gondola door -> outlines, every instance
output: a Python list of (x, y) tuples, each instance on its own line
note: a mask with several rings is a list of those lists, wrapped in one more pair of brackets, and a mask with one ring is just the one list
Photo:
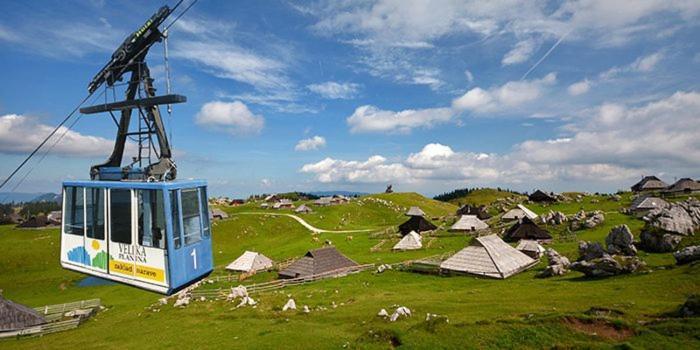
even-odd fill
[(166, 210), (163, 190), (157, 190), (145, 189), (143, 190), (135, 190), (136, 218), (136, 243), (134, 246), (135, 261), (134, 268), (134, 275), (136, 279), (144, 282), (166, 286), (168, 285), (168, 279), (166, 265), (166, 221), (165, 217), (169, 212), (169, 208)]
[(84, 248), (90, 258), (89, 264), (86, 264), (90, 269), (99, 272), (106, 273), (108, 264), (108, 247), (106, 243), (105, 210), (106, 207), (105, 188), (93, 188), (87, 187), (84, 192), (85, 200), (85, 229)]
[(123, 189), (113, 188), (109, 190), (108, 198), (109, 206), (109, 223), (108, 227), (109, 237), (109, 274), (122, 277), (133, 279), (134, 271), (133, 227), (135, 226), (135, 219), (133, 213), (133, 201), (132, 190), (128, 189)]

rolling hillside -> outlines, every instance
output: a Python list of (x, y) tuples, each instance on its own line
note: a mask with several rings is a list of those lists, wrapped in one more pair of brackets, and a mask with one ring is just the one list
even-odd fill
[(466, 195), (455, 198), (449, 199), (448, 202), (457, 205), (463, 205), (467, 204), (479, 206), (482, 205), (488, 205), (501, 198), (505, 198), (512, 197), (522, 199), (526, 199), (526, 196), (510, 192), (489, 188), (485, 188), (481, 189), (475, 189)]
[[(84, 275), (60, 269), (58, 262), (59, 238), (58, 229), (22, 230), (0, 225), (0, 288), (6, 298), (32, 306), (100, 297), (108, 308), (76, 329), (39, 338), (0, 341), (1, 349), (70, 348), (261, 348), (293, 349), (303, 347), (381, 349), (403, 346), (411, 348), (488, 348), (696, 348), (700, 347), (700, 318), (676, 319), (664, 315), (677, 309), (690, 294), (700, 292), (700, 265), (675, 266), (672, 255), (639, 253), (649, 266), (649, 272), (603, 279), (588, 279), (575, 272), (549, 279), (537, 279), (534, 275), (544, 267), (544, 261), (532, 269), (506, 280), (496, 280), (465, 276), (449, 277), (390, 271), (379, 274), (370, 271), (254, 295), (258, 307), (236, 309), (234, 304), (223, 301), (195, 302), (182, 309), (168, 305), (155, 312), (148, 309), (161, 295), (118, 284), (78, 287)], [(301, 216), (321, 228), (367, 227), (376, 229), (365, 233), (353, 233), (350, 241), (347, 234), (321, 233), (316, 241), (310, 232), (291, 218), (261, 214), (237, 215), (242, 212), (262, 212), (252, 204), (226, 209), (232, 217), (215, 223), (213, 229), (215, 275), (225, 275), (223, 267), (246, 250), (260, 251), (276, 261), (297, 257), (329, 240), (349, 257), (360, 263), (393, 263), (459, 250), (469, 242), (470, 237), (450, 234), (442, 230), (426, 238), (430, 248), (409, 252), (392, 252), (391, 247), (399, 238), (376, 233), (403, 221), (405, 206), (418, 205), (431, 216), (450, 215), (457, 207), (410, 193), (368, 195), (350, 204), (321, 208), (314, 214)], [(583, 208), (605, 207), (607, 221), (594, 229), (577, 232), (575, 237), (565, 236), (561, 227), (548, 227), (556, 235), (552, 247), (574, 259), (579, 239), (602, 242), (612, 226), (625, 222), (638, 235), (643, 221), (616, 211), (629, 203), (628, 195), (621, 202), (601, 201), (599, 197), (587, 197), (581, 202), (532, 207), (538, 214), (553, 209), (571, 213)], [(414, 317), (391, 323), (375, 316), (382, 307), (392, 312), (392, 305), (405, 305), (413, 311)], [(289, 297), (294, 298), (298, 306), (308, 305), (312, 312), (280, 311)], [(615, 309), (615, 314), (601, 318), (585, 313), (593, 307)], [(449, 317), (449, 324), (425, 321), (426, 312)], [(273, 271), (254, 276), (247, 283), (270, 280), (277, 276)], [(220, 286), (230, 288), (236, 282)]]

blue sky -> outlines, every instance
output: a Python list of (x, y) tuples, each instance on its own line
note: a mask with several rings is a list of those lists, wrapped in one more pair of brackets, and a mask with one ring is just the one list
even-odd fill
[[(176, 106), (169, 123), (180, 177), (209, 179), (212, 194), (238, 196), (262, 192), (328, 190), (382, 191), (389, 182), (399, 191), (416, 191), (431, 195), (461, 187), (500, 186), (529, 192), (533, 189), (607, 191), (628, 187), (643, 174), (658, 174), (669, 183), (680, 177), (700, 177), (700, 26), (700, 3), (696, 1), (538, 1), (526, 2), (440, 1), (236, 2), (201, 0), (170, 30), (169, 49), (174, 91), (188, 96), (188, 103)], [(157, 2), (62, 1), (4, 1), (0, 19), (0, 70), (4, 83), (0, 87), (0, 173), (8, 174), (86, 94), (86, 85), (119, 44), (162, 4)], [(57, 191), (63, 179), (88, 178), (89, 166), (107, 158), (116, 129), (108, 116), (83, 116), (41, 162), (34, 160), (27, 169), (35, 169), (16, 190), (24, 192)], [(163, 47), (153, 46), (148, 60), (162, 94), (164, 90)]]

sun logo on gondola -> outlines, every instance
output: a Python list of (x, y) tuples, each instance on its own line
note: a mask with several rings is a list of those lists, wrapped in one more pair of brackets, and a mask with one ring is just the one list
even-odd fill
[(95, 240), (93, 240), (92, 243), (92, 247), (94, 250), (98, 250), (100, 249), (100, 245), (99, 241)]

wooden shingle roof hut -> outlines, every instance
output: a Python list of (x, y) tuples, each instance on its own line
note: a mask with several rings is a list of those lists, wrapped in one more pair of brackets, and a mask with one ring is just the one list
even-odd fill
[(400, 233), (404, 236), (408, 234), (412, 231), (419, 233), (428, 231), (432, 231), (438, 228), (423, 216), (411, 216), (408, 220), (399, 226)]
[(37, 228), (44, 227), (48, 225), (48, 220), (46, 216), (42, 214), (38, 214), (40, 215), (32, 216), (28, 219), (20, 223), (17, 227), (24, 228)]
[(666, 189), (668, 185), (657, 177), (655, 176), (644, 176), (639, 182), (632, 186), (631, 187), (632, 192), (652, 191), (656, 191)]
[(542, 191), (538, 189), (534, 192), (528, 196), (528, 199), (533, 202), (544, 202), (549, 203), (556, 202), (557, 200), (555, 196), (551, 194)]
[(534, 259), (540, 259), (545, 252), (545, 248), (536, 241), (532, 240), (520, 240), (515, 248), (520, 251)]
[(544, 240), (551, 240), (552, 238), (548, 231), (538, 226), (529, 218), (526, 217), (521, 219), (507, 230), (504, 234), (503, 238), (505, 241), (512, 242), (517, 241), (522, 239), (543, 241)]
[(392, 249), (395, 250), (416, 250), (422, 248), (422, 238), (419, 234), (414, 231), (412, 231), (402, 238)]
[(475, 215), (481, 220), (486, 220), (492, 217), (491, 216), (484, 205), (478, 207), (467, 204), (458, 209), (456, 212), (456, 216), (467, 215)]
[(647, 211), (658, 208), (667, 206), (669, 203), (662, 199), (657, 197), (647, 196), (640, 196), (633, 200), (630, 206), (630, 211), (637, 212), (642, 212)]
[(273, 267), (273, 261), (264, 255), (257, 252), (245, 251), (241, 256), (228, 265), (226, 266), (226, 270), (246, 272), (255, 272), (268, 269)]
[(425, 216), (425, 212), (423, 210), (416, 206), (413, 206), (409, 208), (409, 210), (404, 214), (407, 216)]
[(700, 191), (700, 183), (690, 178), (682, 178), (673, 184), (663, 191), (665, 192), (670, 193), (688, 193)]
[(296, 209), (295, 210), (296, 213), (312, 213), (313, 211), (310, 207), (305, 204), (302, 204)]
[(450, 231), (459, 231), (463, 232), (476, 231), (487, 229), (489, 226), (484, 222), (480, 220), (477, 216), (473, 215), (462, 215), (458, 221), (451, 226)]
[(516, 208), (511, 209), (502, 216), (502, 220), (517, 220), (526, 217), (533, 220), (539, 216), (526, 207), (520, 204), (518, 204)]
[(307, 277), (329, 272), (338, 270), (339, 274), (344, 269), (359, 265), (341, 253), (334, 247), (325, 247), (308, 251), (303, 257), (297, 260), (284, 269), (279, 272), (279, 278), (290, 278)]
[(444, 270), (471, 274), (501, 279), (504, 279), (527, 269), (537, 264), (537, 261), (512, 247), (499, 238), (497, 235), (488, 235), (490, 236), (476, 237), (471, 244), (440, 264), (440, 268)]
[(18, 330), (46, 323), (46, 321), (39, 313), (32, 309), (23, 305), (15, 303), (6, 299), (0, 294), (0, 332)]

